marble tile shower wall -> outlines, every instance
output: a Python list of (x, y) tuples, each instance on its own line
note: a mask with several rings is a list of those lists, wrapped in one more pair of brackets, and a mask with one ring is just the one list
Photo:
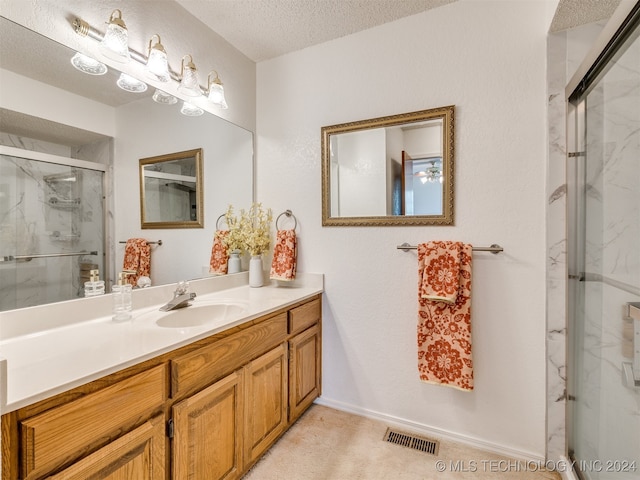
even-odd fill
[[(25, 255), (41, 253), (64, 253), (88, 250), (98, 250), (102, 254), (104, 242), (104, 236), (102, 172), (66, 167), (49, 163), (13, 157), (2, 156), (3, 177), (0, 187), (4, 195), (1, 205), (0, 234), (1, 255)], [(4, 310), (70, 299), (82, 295), (82, 281), (80, 277), (80, 262), (96, 263), (99, 257), (91, 256), (73, 256), (36, 259), (6, 263), (0, 267), (0, 310)], [(67, 147), (14, 136), (3, 135), (2, 143), (19, 148), (59, 155), (71, 156), (71, 150)], [(56, 175), (77, 171), (77, 182), (58, 181)]]
[(573, 29), (548, 35), (547, 42), (548, 155), (547, 174), (547, 265), (547, 448), (546, 457), (555, 461), (566, 454), (566, 405), (567, 319), (566, 315), (567, 303), (567, 220), (566, 216), (567, 200), (566, 162), (567, 151), (565, 87), (604, 26), (603, 21)]
[(565, 165), (566, 153), (566, 135), (565, 122), (566, 108), (564, 90), (567, 80), (567, 42), (566, 33), (549, 35), (547, 44), (548, 120), (549, 132), (548, 136), (547, 221), (547, 359), (547, 459), (555, 461), (565, 455), (566, 361), (566, 286), (567, 264), (566, 211), (567, 191)]

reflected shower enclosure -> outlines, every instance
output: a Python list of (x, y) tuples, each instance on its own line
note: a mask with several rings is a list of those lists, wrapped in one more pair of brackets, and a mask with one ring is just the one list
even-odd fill
[[(84, 168), (92, 163), (24, 151), (25, 155), (35, 158), (23, 158), (17, 155), (0, 154), (0, 311), (72, 299), (84, 296), (84, 283), (89, 277), (89, 270), (97, 268), (104, 279), (104, 231), (103, 168)], [(38, 157), (53, 160), (42, 162)]]

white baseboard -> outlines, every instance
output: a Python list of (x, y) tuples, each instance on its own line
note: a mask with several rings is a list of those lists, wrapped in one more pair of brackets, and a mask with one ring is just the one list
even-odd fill
[(519, 460), (545, 463), (544, 456), (538, 455), (534, 453), (511, 448), (498, 444), (473, 437), (418, 423), (401, 418), (366, 409), (356, 406), (324, 397), (318, 397), (314, 403), (380, 421), (398, 427), (404, 427), (410, 429), (414, 433), (440, 437), (441, 439), (460, 443), (492, 453)]
[(563, 464), (567, 467), (562, 469), (558, 469), (561, 476), (563, 480), (580, 480), (576, 475), (573, 470), (572, 465), (570, 460), (564, 456), (560, 456), (560, 462), (565, 463)]

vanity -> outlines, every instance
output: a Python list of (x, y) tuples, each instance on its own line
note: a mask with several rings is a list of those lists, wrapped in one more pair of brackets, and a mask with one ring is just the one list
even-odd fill
[[(240, 478), (321, 394), (321, 313), (322, 275), (305, 274), (288, 286), (272, 284), (261, 288), (248, 288), (246, 273), (193, 281), (190, 288), (198, 294), (191, 306), (171, 312), (159, 312), (157, 308), (171, 298), (171, 285), (135, 291), (133, 320), (115, 324), (108, 313), (95, 318), (90, 312), (104, 313), (110, 304), (109, 295), (38, 307), (0, 317), (1, 325), (8, 325), (0, 342), (2, 421), (2, 479), (51, 479), (123, 478), (176, 479), (189, 478), (224, 479)], [(47, 312), (30, 331), (21, 322), (20, 313), (34, 318)]]

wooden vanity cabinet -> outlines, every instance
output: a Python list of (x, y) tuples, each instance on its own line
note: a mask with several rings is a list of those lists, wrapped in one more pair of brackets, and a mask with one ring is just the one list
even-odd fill
[(198, 478), (230, 480), (240, 478), (310, 405), (321, 392), (321, 304), (319, 296), (212, 336), (72, 390), (2, 416), (2, 476), (3, 480), (66, 479), (98, 478), (114, 480), (145, 479), (153, 480)]
[[(104, 388), (19, 421), (19, 438), (21, 450), (20, 477), (29, 480), (39, 478), (82, 457), (92, 450), (104, 447), (127, 431), (146, 421), (161, 410), (167, 398), (166, 371), (165, 365), (160, 365), (120, 381)], [(127, 456), (127, 444), (111, 451), (110, 458), (114, 465), (128, 462), (117, 457), (119, 452)], [(131, 442), (139, 443), (139, 437), (134, 437)], [(150, 445), (156, 450), (160, 445)], [(165, 448), (163, 440), (161, 448)]]
[(245, 416), (243, 440), (244, 444), (244, 463), (246, 468), (252, 464), (275, 442), (288, 426), (287, 406), (288, 392), (287, 343), (281, 345), (249, 363), (243, 370), (245, 385)]
[(142, 425), (59, 473), (48, 477), (48, 480), (85, 480), (90, 479), (113, 480), (129, 480), (136, 479), (165, 480), (165, 453), (166, 449), (165, 422), (163, 414), (149, 420)]
[(231, 374), (194, 395), (174, 405), (172, 410), (173, 432), (172, 448), (173, 456), (173, 479), (181, 480), (201, 478), (211, 480), (230, 480), (239, 478), (242, 471), (242, 458), (243, 392), (242, 371)]
[(313, 402), (321, 393), (321, 306), (320, 299), (318, 298), (289, 311), (289, 331), (290, 335), (289, 344), (289, 422), (294, 422)]
[(294, 423), (320, 394), (321, 384), (321, 345), (320, 326), (316, 324), (308, 329), (289, 340), (289, 397), (288, 401), (289, 409), (289, 422)]

